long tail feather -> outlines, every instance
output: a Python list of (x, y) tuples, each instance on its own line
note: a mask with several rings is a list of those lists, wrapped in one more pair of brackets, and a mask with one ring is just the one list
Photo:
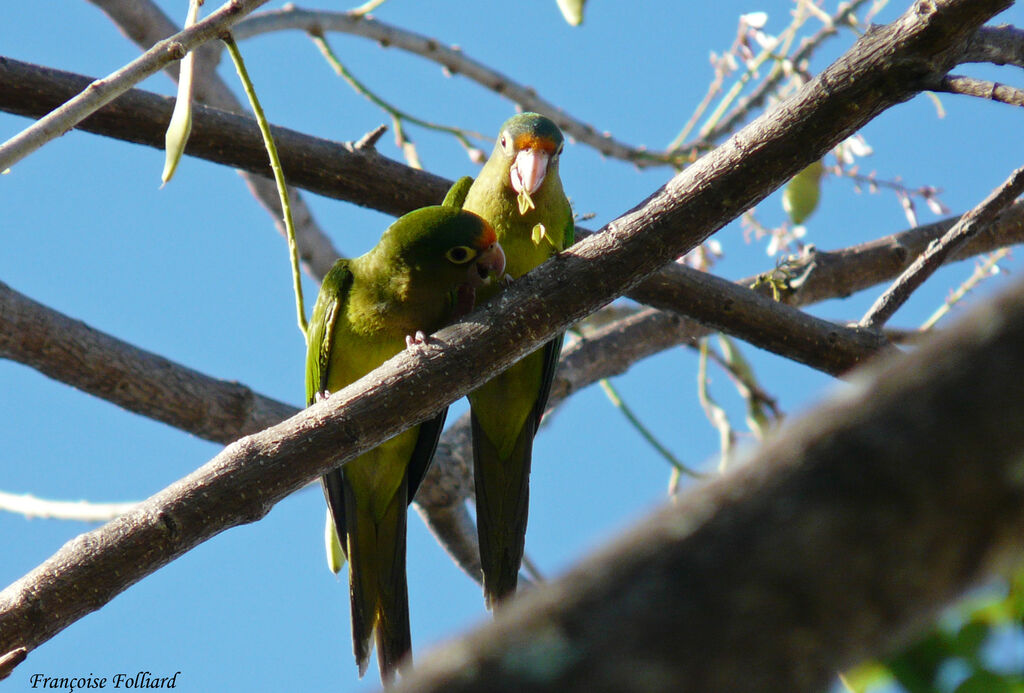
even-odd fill
[(406, 572), (407, 481), (404, 479), (381, 518), (375, 522), (372, 514), (357, 505), (350, 486), (344, 483), (347, 527), (347, 551), (349, 559), (352, 630), (354, 652), (361, 678), (368, 667), (372, 638), (376, 644), (378, 662), (382, 679), (386, 684), (394, 679), (397, 668), (411, 652), (411, 640)]
[(505, 459), (501, 458), (496, 447), (485, 434), (475, 414), (471, 414), (478, 533), (484, 582), (484, 594), (487, 608), (492, 609), (500, 602), (515, 593), (524, 549), (529, 500), (529, 480), (535, 424), (533, 418), (529, 417), (520, 433), (510, 456)]

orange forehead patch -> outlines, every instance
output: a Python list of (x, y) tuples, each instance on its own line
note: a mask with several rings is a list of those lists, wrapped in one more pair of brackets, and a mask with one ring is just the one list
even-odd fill
[(479, 238), (479, 249), (485, 249), (497, 242), (496, 232), (490, 224), (484, 221), (484, 229)]
[(556, 147), (554, 141), (548, 138), (538, 136), (531, 133), (523, 133), (516, 136), (514, 140), (514, 147), (515, 151), (521, 151), (525, 149), (542, 150), (550, 154), (554, 152)]

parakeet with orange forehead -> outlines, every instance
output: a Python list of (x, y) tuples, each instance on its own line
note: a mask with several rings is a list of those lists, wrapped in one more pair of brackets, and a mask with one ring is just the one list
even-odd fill
[[(306, 394), (308, 404), (357, 380), (406, 348), (473, 308), (476, 290), (503, 272), (505, 257), (492, 227), (478, 216), (451, 206), (421, 208), (398, 219), (384, 233), (378, 244), (362, 257), (338, 261), (324, 279), (311, 317), (306, 364)], [(392, 680), (398, 663), (412, 650), (405, 564), (407, 508), (431, 462), (446, 413), (445, 409), (433, 418), (396, 436), (321, 478), (332, 520), (349, 566), (352, 629), (355, 657), (362, 677), (367, 666), (374, 635), (382, 680)]]
[[(561, 335), (470, 394), (477, 520), (487, 608), (515, 593), (525, 540), (533, 440), (545, 408), (562, 342)], [(491, 156), (467, 192), (465, 179), (455, 183), (445, 204), (462, 204), (463, 209), (479, 214), (493, 226), (507, 257), (506, 274), (514, 280), (574, 243), (573, 215), (558, 174), (559, 159), (563, 146), (563, 134), (551, 119), (535, 113), (523, 113), (505, 121)], [(501, 289), (497, 284), (478, 293), (478, 302), (486, 300)]]

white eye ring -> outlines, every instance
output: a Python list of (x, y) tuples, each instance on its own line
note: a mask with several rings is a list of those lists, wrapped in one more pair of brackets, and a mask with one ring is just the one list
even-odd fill
[(450, 249), (446, 252), (447, 259), (456, 264), (464, 264), (472, 260), (477, 254), (476, 250), (467, 246), (457, 246)]

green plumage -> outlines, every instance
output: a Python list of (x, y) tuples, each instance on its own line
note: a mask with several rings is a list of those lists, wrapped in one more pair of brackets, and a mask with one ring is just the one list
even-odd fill
[[(428, 207), (406, 215), (390, 226), (374, 249), (357, 259), (338, 261), (322, 282), (309, 327), (306, 367), (306, 398), (311, 405), (321, 393), (342, 389), (406, 348), (408, 336), (433, 332), (471, 308), (475, 290), (493, 273), (500, 274), (505, 260), (492, 228), (477, 216), (453, 207)], [(432, 458), (445, 416), (445, 409), (431, 419), (400, 434), (321, 478), (336, 533), (349, 564), (352, 625), (355, 656), (361, 675), (365, 672), (374, 634), (382, 679), (390, 681), (398, 664), (411, 650), (405, 563), (406, 510)]]
[[(515, 592), (524, 546), (528, 508), (528, 485), (532, 454), (532, 443), (546, 404), (562, 341), (561, 335), (470, 394), (478, 531), (483, 572), (485, 600), (489, 608)], [(532, 112), (513, 117), (503, 125), (493, 153), (464, 197), (463, 208), (480, 215), (492, 224), (507, 255), (507, 274), (516, 279), (575, 242), (572, 211), (559, 179), (558, 164), (564, 137), (552, 120)], [(456, 205), (466, 183), (457, 181), (445, 202)], [(496, 285), (478, 293), (478, 300), (485, 300), (501, 289)]]

